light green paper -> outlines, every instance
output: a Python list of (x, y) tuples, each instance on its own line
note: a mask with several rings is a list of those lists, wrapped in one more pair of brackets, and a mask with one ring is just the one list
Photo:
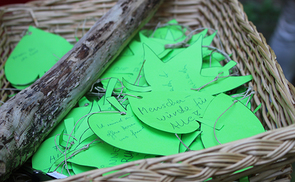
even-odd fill
[(171, 133), (177, 133), (179, 134), (190, 133), (197, 130), (199, 127), (199, 123), (195, 121), (200, 117), (202, 117), (206, 109), (214, 97), (210, 95), (205, 94), (192, 91), (188, 92), (162, 92), (158, 91), (158, 92), (153, 91), (150, 93), (143, 93), (140, 95), (144, 98), (140, 99), (132, 97), (128, 97), (133, 111), (138, 118), (143, 122), (148, 125), (159, 130)]
[(122, 105), (116, 98), (112, 96), (113, 97), (108, 97), (107, 100), (111, 105), (121, 112), (124, 113), (126, 112), (126, 110)]
[[(218, 74), (209, 76), (201, 76), (202, 60), (201, 48), (202, 42), (202, 37), (200, 37), (198, 41), (174, 57), (170, 61), (163, 63), (157, 56), (149, 47), (145, 46), (145, 57), (146, 61), (144, 65), (144, 70), (145, 78), (149, 85), (151, 85), (153, 91), (180, 91), (202, 88), (200, 92), (206, 93), (214, 95), (220, 93), (225, 92), (250, 81), (253, 77), (251, 75), (241, 76), (234, 76), (224, 77), (229, 72), (228, 70), (237, 63), (230, 61), (226, 66), (219, 68), (225, 73), (218, 75), (220, 72), (214, 71)], [(205, 68), (208, 69), (216, 69), (214, 68)], [(219, 79), (216, 79), (217, 75)]]
[(253, 79), (252, 75), (247, 75), (243, 76), (234, 76), (224, 77), (218, 78), (218, 81), (213, 81), (215, 78), (211, 79), (213, 77), (201, 77), (207, 79), (207, 82), (202, 82), (202, 85), (200, 85), (196, 88), (199, 88), (212, 81), (213, 82), (209, 84), (200, 90), (200, 92), (203, 92), (209, 94), (216, 95), (214, 94), (224, 93), (227, 91), (231, 90), (246, 83), (247, 83)]
[[(109, 73), (122, 73), (137, 74), (139, 71), (142, 65), (143, 60), (142, 59), (142, 55), (138, 56), (139, 55), (136, 55), (132, 56), (128, 56), (118, 57), (121, 59), (116, 59), (109, 67), (105, 72), (104, 74)], [(103, 74), (102, 77), (104, 77)]]
[(145, 57), (146, 61), (144, 65), (144, 72), (146, 81), (152, 86), (153, 91), (159, 90), (162, 91), (177, 91), (182, 90), (180, 91), (189, 90), (197, 85), (195, 85), (194, 81), (197, 77), (198, 73), (194, 73), (198, 71), (200, 75), (200, 71), (202, 64), (202, 56), (201, 52), (202, 38), (200, 38), (196, 43), (182, 51), (182, 53), (177, 55), (170, 60), (166, 63), (163, 63), (153, 52), (149, 47), (145, 46)]
[(240, 177), (239, 182), (249, 182), (249, 180), (248, 176), (246, 176), (241, 178)]
[[(96, 140), (98, 140), (91, 144), (89, 149), (80, 152), (73, 157), (68, 160), (68, 166), (72, 166), (75, 173), (80, 170), (80, 172), (83, 171), (81, 168), (86, 169), (90, 169), (90, 166), (95, 167), (101, 167), (101, 165), (108, 167), (121, 164), (129, 161), (142, 159), (149, 157), (156, 157), (150, 155), (134, 153), (135, 152), (129, 152), (119, 149), (121, 153), (117, 159), (117, 163), (112, 160), (114, 158), (113, 154), (113, 147), (105, 143), (101, 143), (97, 136), (90, 130), (86, 121), (82, 122), (82, 120), (78, 123), (83, 122), (76, 129), (76, 131), (71, 134), (78, 140), (73, 140), (74, 143), (70, 149), (70, 151), (67, 151), (67, 157), (71, 156), (73, 153), (78, 151), (84, 146)], [(55, 136), (46, 140), (34, 156), (34, 164), (36, 168), (45, 171), (43, 172), (48, 172), (51, 166), (51, 171), (56, 168), (58, 164), (64, 160), (64, 156), (56, 148), (54, 140)], [(98, 109), (98, 106), (94, 100), (90, 105), (82, 107), (78, 107), (71, 111), (63, 123), (69, 134), (72, 131), (74, 118), (80, 117), (79, 115), (84, 115), (88, 113)], [(86, 99), (84, 97), (80, 102), (81, 106), (84, 103), (90, 102)], [(103, 150), (104, 151), (97, 151), (95, 145), (99, 145)], [(101, 158), (102, 162), (94, 164), (97, 160), (97, 158)], [(46, 159), (48, 157), (50, 162), (43, 163), (44, 158)], [(64, 138), (61, 136), (57, 136), (56, 140), (58, 145), (59, 138)], [(60, 150), (64, 151), (65, 147), (59, 146)], [(91, 133), (86, 138), (85, 135), (90, 131)], [(61, 140), (65, 143), (68, 139), (66, 136), (66, 140)], [(61, 167), (57, 169), (61, 172)], [(77, 164), (83, 166), (74, 166)], [(64, 175), (68, 175), (65, 171)], [(111, 97), (106, 100), (110, 100)], [(111, 148), (112, 150), (106, 150)], [(73, 164), (70, 162), (74, 162), (75, 164)], [(60, 134), (63, 135), (63, 132)], [(108, 159), (108, 161), (104, 160)], [(100, 166), (96, 165), (100, 164)], [(96, 154), (99, 153), (99, 155)]]
[(62, 122), (60, 122), (48, 135), (46, 138), (56, 137), (55, 136), (62, 133), (64, 129), (64, 123)]
[(171, 53), (171, 49), (165, 49), (165, 45), (163, 44), (161, 44), (147, 37), (140, 33), (139, 33), (142, 44), (149, 46), (155, 53), (155, 54), (161, 58), (162, 58), (168, 54), (170, 51)]
[[(209, 46), (211, 42), (209, 43), (211, 37), (205, 37), (207, 30), (207, 29), (203, 31), (197, 34), (193, 35), (191, 40), (188, 42), (190, 46), (191, 45), (194, 44), (201, 36), (204, 37), (204, 41), (206, 41), (201, 44), (206, 45), (207, 42)], [(166, 57), (161, 57), (159, 56), (163, 62), (167, 62), (175, 56), (185, 50), (187, 48), (174, 48), (176, 49), (172, 49), (169, 53), (164, 56)], [(153, 40), (159, 42), (159, 43), (164, 45), (164, 46), (168, 44), (175, 44), (181, 41), (172, 42), (167, 40), (162, 39), (150, 38)], [(208, 49), (206, 48), (202, 48), (202, 50)]]
[[(176, 39), (180, 39), (180, 38), (184, 37), (184, 32), (187, 30), (183, 29), (182, 28), (182, 27), (178, 25), (169, 25), (167, 26), (161, 27), (156, 29), (153, 34), (154, 39), (155, 38), (164, 39), (171, 41), (176, 41)], [(178, 24), (178, 22), (174, 19), (171, 20), (166, 23), (167, 24)]]
[[(203, 38), (202, 46), (209, 46), (211, 43), (213, 39), (217, 32), (214, 33), (208, 36), (205, 36), (208, 30), (206, 29), (201, 32), (192, 36), (192, 38), (188, 41), (188, 45), (192, 45), (197, 42), (200, 37), (202, 36)], [(174, 49), (168, 54), (164, 57), (162, 59), (163, 62), (166, 62), (173, 58), (175, 56), (179, 54), (187, 48), (177, 48), (175, 49)], [(202, 47), (201, 52), (202, 52), (202, 56), (204, 57), (204, 53), (206, 54), (210, 54), (212, 51), (205, 47)], [(167, 42), (164, 44), (172, 44), (168, 42)], [(176, 43), (178, 42), (174, 42), (174, 44)]]
[(196, 139), (195, 138), (195, 142), (194, 140), (190, 146), (189, 145), (190, 150), (200, 150), (204, 149), (204, 146), (201, 140), (201, 135), (202, 134), (198, 135)]
[(142, 153), (160, 155), (169, 155), (178, 153), (179, 141), (174, 134), (163, 132), (155, 129), (139, 121), (132, 111), (130, 105), (127, 106), (127, 115), (121, 115), (118, 113), (104, 113), (96, 114), (90, 117), (88, 122), (90, 127), (96, 135), (108, 143), (112, 145), (125, 150), (137, 152)]
[[(78, 140), (76, 141), (75, 139), (73, 147), (77, 147), (77, 145), (89, 137), (94, 134), (93, 133), (91, 129), (90, 130), (87, 121), (88, 118), (90, 113), (96, 112), (100, 111), (100, 110), (96, 101), (91, 102), (84, 97), (80, 100), (79, 104), (84, 105), (87, 103), (89, 103), (87, 106), (79, 107), (72, 109), (65, 118), (64, 122), (62, 122), (63, 125), (65, 122), (66, 129), (67, 127), (66, 134), (69, 134), (73, 131), (72, 136), (73, 136)], [(63, 143), (68, 141), (69, 136), (65, 135), (63, 138)], [(72, 124), (67, 126), (67, 124), (66, 120), (69, 120), (67, 119), (72, 119)], [(73, 138), (71, 138), (70, 141), (73, 141)], [(53, 133), (57, 133), (59, 131), (57, 131)], [(75, 127), (74, 129), (74, 125), (76, 125)]]
[(152, 87), (150, 86), (137, 86), (133, 84), (132, 84), (125, 79), (123, 77), (122, 81), (123, 85), (129, 90), (131, 91), (142, 92), (148, 92), (152, 91)]
[(80, 165), (73, 163), (71, 163), (73, 170), (74, 174), (78, 174), (88, 171), (93, 170), (98, 168), (86, 166)]
[(22, 38), (9, 57), (5, 65), (5, 74), (7, 78), (12, 84), (16, 86), (20, 85), (20, 89), (27, 85), (32, 83), (38, 78), (42, 76), (47, 71), (65, 54), (70, 50), (73, 46), (61, 37), (30, 26), (26, 35)]
[[(53, 171), (57, 166), (58, 165), (57, 160), (62, 157), (64, 157), (64, 155), (58, 150), (56, 145), (55, 144), (55, 137), (50, 137), (52, 138), (49, 138), (42, 143), (32, 158), (32, 168), (40, 170), (46, 173), (49, 172), (53, 172)], [(60, 173), (61, 167), (56, 171), (59, 171)], [(63, 148), (61, 146), (57, 146), (61, 149)], [(68, 175), (67, 173), (63, 173), (63, 174)], [(58, 143), (58, 137), (57, 139), (57, 145)]]
[[(222, 54), (221, 54), (217, 52), (213, 52), (211, 56), (211, 66), (210, 65), (210, 55), (204, 56), (203, 54), (203, 63), (202, 68), (206, 68), (210, 67), (215, 66), (221, 66), (220, 62), (226, 59), (225, 58)], [(231, 54), (227, 56), (231, 57), (233, 55)]]
[(78, 102), (79, 107), (85, 107), (89, 106), (92, 102), (89, 101), (86, 97), (82, 97)]
[(67, 142), (70, 137), (69, 143), (73, 141), (75, 140), (73, 138), (68, 136), (69, 135), (72, 133), (73, 137), (75, 134), (74, 127), (75, 123), (73, 122), (75, 122), (74, 118), (66, 118), (64, 121), (66, 132), (68, 135), (63, 135), (63, 140)]
[[(132, 152), (120, 149), (108, 144), (109, 143), (103, 142), (98, 141), (90, 145), (90, 147), (86, 150), (81, 152), (75, 156), (68, 160), (71, 162), (80, 165), (94, 167), (99, 168), (103, 168), (110, 167), (122, 164), (128, 162), (146, 158), (155, 157), (154, 155), (143, 154), (139, 153)], [(81, 146), (88, 143), (93, 139), (97, 138), (97, 136), (93, 136), (89, 141), (84, 142)]]
[(222, 76), (226, 76), (230, 75), (229, 70), (234, 67), (237, 63), (233, 61), (228, 62), (226, 65), (225, 65), (222, 67), (215, 67), (203, 68), (201, 71), (201, 75), (204, 76), (217, 76), (219, 73), (221, 77)]
[[(209, 120), (211, 125), (214, 124), (219, 116), (222, 115), (218, 120), (216, 125), (225, 125), (219, 130), (215, 130), (217, 138), (222, 144), (256, 135), (265, 131), (261, 123), (253, 113), (245, 106), (241, 103), (237, 102), (232, 106), (234, 99), (229, 96), (225, 94), (219, 94), (213, 99), (211, 103), (208, 107), (205, 113), (203, 118)], [(201, 124), (201, 129), (203, 132), (201, 135), (202, 141), (206, 149), (207, 148), (218, 145), (218, 143), (214, 135), (214, 128), (208, 126), (204, 124)], [(199, 120), (202, 122), (202, 119)], [(222, 116), (223, 111), (224, 113)]]
[(99, 105), (101, 111), (106, 111), (115, 110), (112, 106), (107, 100), (108, 97), (111, 97), (112, 93), (115, 88), (117, 84), (118, 80), (117, 78), (112, 77), (106, 81), (109, 81), (107, 82), (106, 91), (105, 95), (98, 101), (98, 105)]
[[(183, 134), (181, 138), (182, 142), (187, 146), (189, 147), (187, 148), (191, 148), (189, 146), (191, 146), (194, 141), (195, 140), (196, 140), (201, 133), (201, 131), (196, 131), (191, 133), (185, 134)], [(188, 150), (181, 142), (180, 144), (179, 151), (180, 153), (184, 152)], [(189, 149), (191, 150), (193, 149)]]

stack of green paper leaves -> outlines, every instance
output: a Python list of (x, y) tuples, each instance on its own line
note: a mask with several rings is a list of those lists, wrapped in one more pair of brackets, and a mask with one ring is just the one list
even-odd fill
[[(94, 85), (91, 92), (99, 97), (85, 97), (79, 101), (79, 107), (73, 109), (60, 124), (50, 135), (33, 157), (33, 167), (47, 172), (57, 171), (66, 175), (79, 173), (94, 168), (102, 168), (116, 165), (126, 162), (151, 157), (175, 154), (191, 150), (199, 150), (252, 136), (265, 131), (262, 125), (251, 110), (250, 100), (253, 94), (250, 89), (244, 87), (243, 85), (252, 79), (252, 75), (242, 76), (233, 75), (233, 69), (237, 63), (229, 59), (224, 65), (220, 64), (225, 60), (224, 54), (208, 48), (217, 33), (209, 34), (207, 29), (195, 35), (180, 48), (165, 48), (165, 45), (178, 43), (186, 39), (185, 29), (178, 25), (169, 25), (157, 29), (153, 32), (145, 30), (141, 31), (129, 44), (120, 55), (102, 76), (99, 83)], [(173, 19), (169, 24), (178, 24)]]

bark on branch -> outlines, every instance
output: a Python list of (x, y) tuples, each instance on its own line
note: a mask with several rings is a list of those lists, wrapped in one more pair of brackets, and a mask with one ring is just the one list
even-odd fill
[(127, 44), (135, 34), (152, 16), (163, 0), (121, 0), (92, 27), (88, 32), (59, 62), (34, 84), (16, 95), (0, 107), (0, 181), (5, 179), (14, 169), (24, 163), (36, 150), (47, 135), (71, 109), (90, 87), (99, 77), (112, 61)]

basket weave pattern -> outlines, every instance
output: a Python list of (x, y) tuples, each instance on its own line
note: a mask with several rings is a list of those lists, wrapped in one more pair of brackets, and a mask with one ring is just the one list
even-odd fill
[[(154, 28), (159, 22), (164, 23), (174, 18), (181, 24), (188, 25), (192, 28), (208, 27), (218, 30), (224, 50), (236, 61), (241, 75), (252, 75), (253, 79), (249, 86), (253, 87), (256, 93), (252, 102), (253, 109), (262, 103), (262, 107), (256, 114), (259, 119), (265, 127), (269, 131), (253, 137), (199, 151), (195, 151), (153, 159), (140, 160), (111, 168), (91, 171), (61, 180), (66, 181), (74, 180), (79, 181), (87, 180), (136, 181), (202, 181), (211, 177), (211, 181), (231, 181), (250, 174), (250, 181), (289, 181), (288, 177), (291, 171), (289, 164), (295, 161), (294, 155), (295, 151), (295, 127), (293, 123), (295, 119), (294, 97), (295, 91), (294, 87), (286, 80), (281, 68), (275, 59), (274, 53), (267, 44), (263, 35), (258, 33), (254, 25), (248, 21), (241, 4), (236, 0), (166, 0), (153, 18), (145, 28)], [(1, 24), (0, 31), (0, 80), (1, 88), (9, 88), (10, 84), (5, 78), (3, 68), (9, 54), (29, 26), (31, 25), (62, 36), (72, 43), (76, 42), (76, 37), (81, 38), (86, 31), (93, 25), (95, 21), (110, 9), (117, 2), (112, 0), (91, 0), (87, 1), (79, 0), (42, 0), (18, 5), (0, 7), (0, 20)], [(13, 92), (1, 90), (1, 101), (5, 102)], [(121, 169), (116, 173), (103, 177), (102, 174), (115, 169)], [(233, 172), (250, 166), (254, 166), (243, 172), (234, 174)], [(220, 48), (219, 42), (216, 38), (214, 45)], [(125, 178), (117, 178), (127, 173), (131, 174)]]

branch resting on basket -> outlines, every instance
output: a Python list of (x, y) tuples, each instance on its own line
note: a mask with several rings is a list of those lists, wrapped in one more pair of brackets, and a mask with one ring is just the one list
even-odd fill
[(88, 91), (91, 86), (99, 77), (143, 25), (151, 18), (163, 0), (120, 0), (114, 7), (95, 23), (95, 24), (74, 47), (74, 48), (61, 58), (57, 64), (53, 67), (41, 78), (32, 85), (19, 93), (4, 104), (0, 108), (0, 181), (5, 179), (14, 169), (24, 163), (30, 157), (47, 135), (71, 109), (84, 94)]

